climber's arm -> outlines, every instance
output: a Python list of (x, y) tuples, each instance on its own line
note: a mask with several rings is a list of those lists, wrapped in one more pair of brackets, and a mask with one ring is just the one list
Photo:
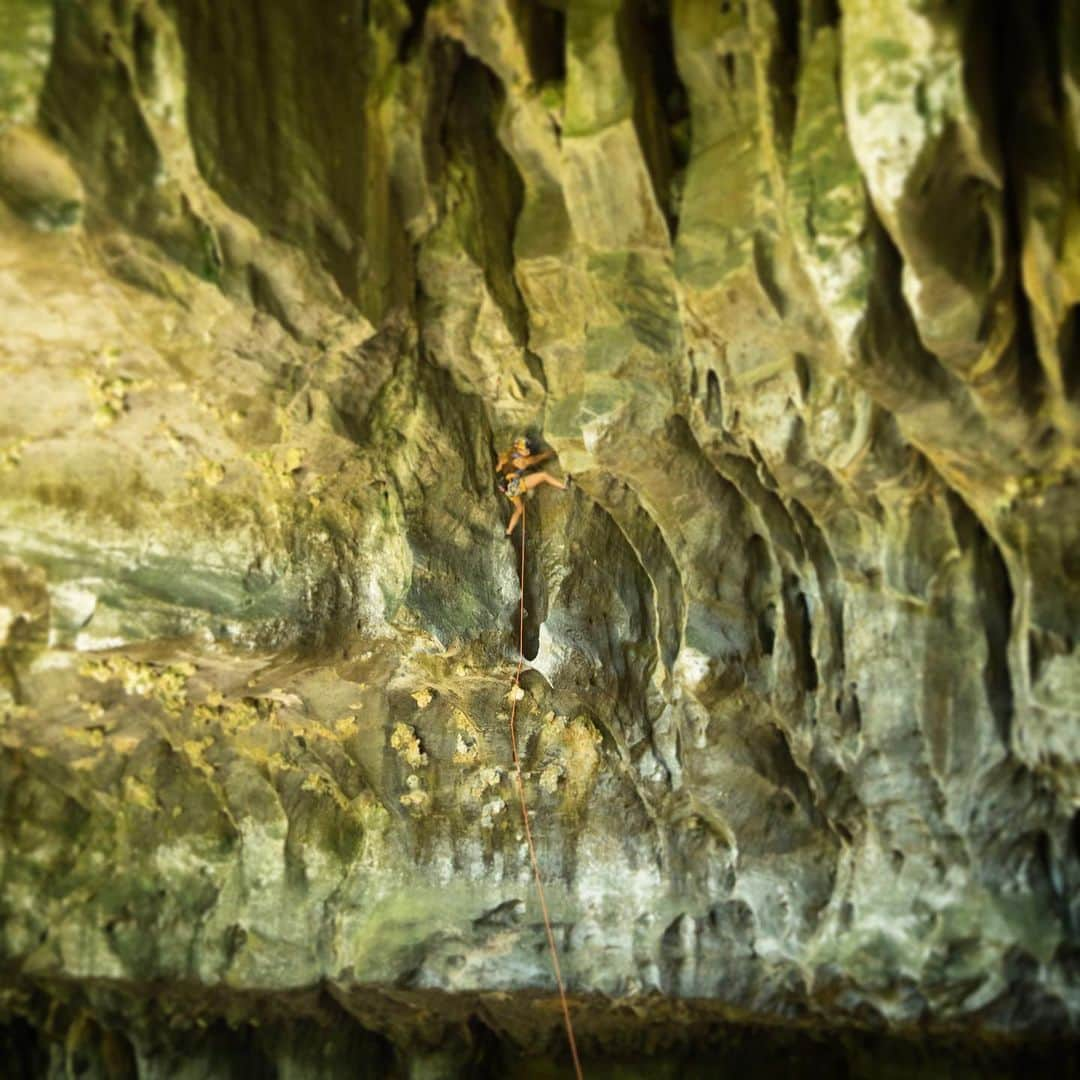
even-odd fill
[(519, 459), (517, 464), (519, 468), (528, 468), (540, 463), (554, 456), (554, 451), (547, 450), (540, 453)]

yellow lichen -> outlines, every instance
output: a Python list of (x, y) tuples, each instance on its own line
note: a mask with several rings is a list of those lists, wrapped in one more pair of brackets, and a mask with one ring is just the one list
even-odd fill
[(423, 750), (419, 739), (414, 729), (408, 725), (398, 722), (395, 727), (390, 739), (390, 746), (395, 750), (405, 763), (414, 768), (426, 766), (428, 762), (427, 754)]
[(542, 765), (539, 782), (542, 791), (552, 794), (561, 789), (566, 800), (572, 805), (581, 805), (600, 770), (601, 735), (586, 717), (580, 716), (570, 720), (550, 714), (544, 719), (537, 745)]
[(460, 733), (458, 733), (453, 758), (453, 763), (462, 765), (475, 764), (479, 758), (479, 753), (476, 743), (467, 742), (465, 737)]
[(430, 801), (430, 795), (423, 789), (419, 777), (412, 773), (405, 782), (409, 790), (399, 798), (400, 803), (415, 814), (423, 813), (428, 808)]
[(338, 786), (327, 776), (321, 773), (308, 773), (301, 785), (301, 790), (312, 792), (330, 797), (340, 809), (345, 810), (350, 807), (350, 802)]
[[(97, 426), (106, 426), (113, 423), (130, 408), (129, 394), (145, 390), (152, 385), (149, 380), (136, 381), (126, 375), (112, 375), (95, 369), (83, 376), (88, 388), (88, 394), (95, 408), (94, 419)], [(112, 358), (106, 358), (106, 367), (112, 367)]]
[(213, 766), (204, 759), (203, 755), (205, 750), (215, 742), (212, 737), (208, 736), (198, 740), (187, 740), (182, 744), (182, 748), (189, 762), (196, 768), (208, 776), (212, 776), (214, 772)]
[(200, 705), (195, 708), (193, 712), (193, 720), (199, 724), (209, 724), (218, 720), (218, 710), (210, 708), (204, 705)]
[(200, 484), (211, 487), (218, 486), (225, 478), (225, 468), (221, 463), (203, 458), (197, 466), (186, 473), (186, 478), (195, 486)]
[(559, 782), (563, 775), (565, 770), (561, 764), (553, 763), (545, 767), (541, 773), (539, 780), (539, 785), (542, 791), (548, 794), (553, 794), (557, 791)]
[(103, 683), (118, 679), (128, 695), (148, 698), (158, 701), (170, 714), (177, 714), (183, 711), (187, 704), (187, 680), (196, 670), (192, 664), (185, 662), (162, 666), (134, 661), (122, 656), (87, 659), (79, 669), (80, 675)]
[(20, 464), (23, 450), (31, 440), (24, 438), (10, 443), (0, 448), (0, 472), (17, 467)]
[(95, 748), (101, 747), (104, 742), (104, 732), (98, 727), (84, 728), (73, 726), (64, 726), (63, 731), (65, 738), (78, 744)]
[[(232, 702), (227, 702), (214, 712), (214, 717), (220, 725), (222, 731), (226, 734), (232, 735), (252, 727), (258, 723), (260, 719), (259, 712), (251, 700), (247, 698)], [(274, 716), (274, 711), (271, 707), (270, 715), (271, 721)]]
[(461, 708), (453, 707), (451, 714), (458, 732), (453, 759), (455, 764), (475, 764), (479, 761), (482, 736), (479, 728)]
[(248, 457), (262, 472), (280, 487), (293, 487), (295, 480), (294, 473), (302, 464), (306, 453), (301, 447), (289, 446), (282, 453), (281, 449), (249, 451)]
[(123, 782), (123, 791), (125, 799), (153, 812), (157, 809), (157, 801), (151, 788), (132, 776), (126, 776)]
[(483, 800), (489, 790), (500, 786), (502, 778), (502, 772), (498, 767), (488, 766), (479, 769), (467, 776), (462, 789), (462, 796), (466, 801), (479, 802)]
[(335, 722), (334, 727), (335, 731), (342, 737), (349, 737), (355, 735), (358, 730), (358, 725), (356, 719), (353, 715), (346, 715), (341, 717)]

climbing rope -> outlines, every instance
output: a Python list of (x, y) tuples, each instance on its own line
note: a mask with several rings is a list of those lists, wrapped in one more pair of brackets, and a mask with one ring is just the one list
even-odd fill
[(511, 707), (509, 724), (510, 738), (523, 823), (533, 872), (564, 1019), (570, 1049), (577, 1080), (582, 1080), (583, 1076), (565, 989), (562, 978), (557, 949), (548, 910), (529, 819), (522, 772), (518, 751), (515, 726), (516, 708), (520, 693), (519, 684), (523, 666), (525, 565), (525, 512), (523, 506), (521, 520), (521, 556), (519, 610), (519, 655), (511, 693)]

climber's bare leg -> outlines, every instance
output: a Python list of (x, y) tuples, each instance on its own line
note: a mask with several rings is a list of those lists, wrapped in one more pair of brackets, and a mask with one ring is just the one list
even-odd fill
[(524, 507), (523, 502), (520, 496), (515, 496), (510, 499), (514, 506), (514, 510), (510, 521), (505, 530), (505, 535), (510, 535), (514, 529), (523, 512)]
[(546, 484), (557, 488), (561, 490), (565, 490), (567, 484), (555, 478), (545, 471), (531, 474), (522, 478), (522, 483), (526, 490), (531, 490), (543, 484)]

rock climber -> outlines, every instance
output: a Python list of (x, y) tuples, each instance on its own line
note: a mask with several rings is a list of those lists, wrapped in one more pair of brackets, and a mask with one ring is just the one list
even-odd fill
[(564, 490), (568, 486), (545, 471), (528, 473), (525, 471), (553, 456), (553, 451), (534, 452), (529, 439), (524, 437), (516, 440), (509, 450), (500, 455), (495, 468), (500, 476), (500, 488), (513, 504), (514, 510), (505, 532), (507, 536), (512, 533), (524, 510), (523, 495), (534, 488), (545, 484)]

